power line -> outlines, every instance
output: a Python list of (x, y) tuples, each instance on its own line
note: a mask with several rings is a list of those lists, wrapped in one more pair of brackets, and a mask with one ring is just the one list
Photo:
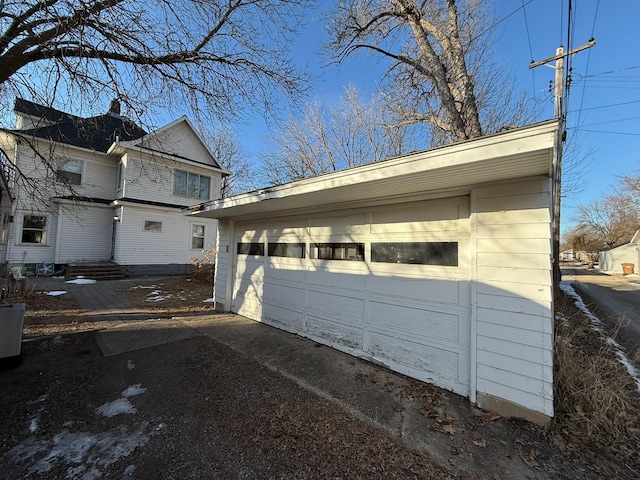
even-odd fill
[(631, 104), (640, 103), (640, 100), (635, 100), (633, 101), (629, 101), (613, 104), (584, 108), (579, 110), (571, 111), (567, 112), (570, 113), (578, 112), (581, 110), (585, 111), (605, 108), (609, 108), (619, 106)]
[(579, 127), (569, 127), (568, 130), (578, 130), (581, 132), (597, 133), (610, 134), (616, 135), (633, 136), (640, 136), (640, 133), (622, 132), (597, 130), (583, 129)]
[[(531, 58), (531, 62), (534, 62), (533, 58), (533, 54), (531, 40), (530, 32), (528, 22), (524, 0), (522, 0), (522, 7), (527, 35), (528, 44)], [(535, 79), (535, 75), (533, 70), (531, 70), (531, 76), (533, 92), (536, 92)]]

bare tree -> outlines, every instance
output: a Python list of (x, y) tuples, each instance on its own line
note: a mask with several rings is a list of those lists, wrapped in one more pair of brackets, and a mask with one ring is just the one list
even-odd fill
[(617, 193), (578, 207), (578, 212), (576, 218), (582, 230), (598, 240), (600, 250), (612, 248), (630, 241), (633, 235), (640, 227), (640, 205), (629, 195), (625, 193)]
[(385, 75), (385, 90), (404, 123), (427, 123), (432, 131), (431, 145), (475, 138), (524, 121), (532, 117), (522, 97), (515, 95), (512, 82), (487, 59), (491, 49), (492, 19), (487, 15), (486, 2), (479, 0), (341, 0), (330, 17), (330, 32), (332, 39), (328, 46), (329, 52), (337, 62), (342, 62), (361, 52), (380, 57), (389, 61), (389, 67)]
[(281, 92), (290, 98), (297, 98), (304, 89), (305, 77), (294, 68), (286, 56), (288, 36), (297, 28), (296, 14), (309, 6), (312, 0), (150, 0), (143, 2), (116, 0), (3, 0), (0, 14), (0, 107), (7, 112), (14, 96), (22, 96), (46, 105), (64, 105), (69, 110), (94, 109), (96, 98), (118, 98), (129, 116), (140, 122), (155, 108), (184, 110), (187, 105), (195, 117), (237, 116), (246, 107), (271, 108)]
[(385, 101), (379, 95), (375, 95), (367, 102), (361, 99), (355, 85), (347, 85), (337, 104), (329, 107), (326, 111), (322, 104), (318, 102), (309, 105), (301, 120), (289, 119), (271, 139), (276, 149), (263, 155), (263, 168), (268, 182), (279, 184), (384, 159), (416, 148), (417, 142), (412, 129), (408, 125), (398, 126), (398, 120), (389, 109), (385, 107)]
[(231, 175), (223, 177), (221, 181), (221, 197), (223, 198), (250, 191), (257, 188), (255, 168), (251, 162), (247, 153), (243, 147), (239, 144), (230, 130), (226, 128), (221, 128), (204, 134), (204, 138), (215, 157), (218, 162), (232, 173)]

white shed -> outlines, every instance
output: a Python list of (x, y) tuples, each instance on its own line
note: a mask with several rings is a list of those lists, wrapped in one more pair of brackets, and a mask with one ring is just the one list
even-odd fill
[(386, 365), (391, 369), (464, 395), (481, 407), (542, 422), (553, 416), (553, 307), (551, 245), (551, 170), (558, 122), (552, 121), (506, 132), (207, 203), (190, 214), (219, 219), (215, 289), (216, 306), (320, 342), (350, 354)]

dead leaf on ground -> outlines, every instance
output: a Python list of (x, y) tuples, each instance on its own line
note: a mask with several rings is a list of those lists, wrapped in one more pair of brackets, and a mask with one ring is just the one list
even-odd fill
[(456, 431), (454, 426), (449, 424), (447, 424), (442, 426), (442, 431), (450, 435), (454, 435)]
[(479, 439), (477, 440), (473, 440), (473, 444), (477, 446), (478, 447), (483, 448), (487, 446), (487, 442), (486, 439)]
[(531, 468), (539, 467), (539, 463), (536, 461), (536, 457), (540, 455), (540, 454), (539, 450), (531, 449), (528, 455), (526, 455), (522, 453), (520, 455), (521, 459)]
[(493, 421), (503, 418), (501, 416), (495, 412), (491, 411), (484, 414), (483, 416), (486, 420)]

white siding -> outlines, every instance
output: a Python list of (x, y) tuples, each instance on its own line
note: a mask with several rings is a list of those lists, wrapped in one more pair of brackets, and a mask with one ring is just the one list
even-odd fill
[(185, 122), (179, 122), (166, 129), (151, 135), (148, 139), (152, 148), (157, 151), (163, 151), (180, 157), (189, 159), (207, 164), (211, 166), (217, 166), (211, 155), (188, 124)]
[[(131, 153), (124, 156), (124, 175), (125, 181), (123, 190), (118, 192), (119, 197), (132, 198), (177, 205), (189, 206), (203, 202), (205, 200), (173, 194), (173, 177), (175, 168), (211, 177), (210, 195), (213, 200), (220, 197), (220, 174), (203, 167), (198, 167), (182, 163), (163, 160), (146, 155), (140, 158)], [(116, 175), (114, 171), (114, 180)]]
[(113, 209), (105, 205), (103, 206), (79, 206), (72, 212), (64, 212), (59, 216), (56, 263), (78, 262), (85, 261), (105, 261), (110, 260), (113, 223)]
[(634, 273), (638, 273), (640, 267), (639, 265), (640, 255), (639, 251), (640, 249), (638, 244), (633, 243), (624, 245), (599, 253), (599, 265), (601, 270), (610, 273), (623, 273), (622, 263), (630, 263), (634, 265)]
[[(14, 221), (8, 248), (8, 264), (35, 263), (53, 263), (55, 260), (55, 254), (57, 223), (57, 215), (51, 212), (44, 213), (21, 210), (16, 210), (14, 216)], [(47, 217), (45, 244), (23, 244), (21, 240), (22, 238), (22, 223), (25, 214), (30, 214), (43, 215)]]
[[(122, 208), (121, 221), (116, 226), (116, 243), (114, 259), (120, 265), (170, 264), (191, 264), (190, 257), (202, 257), (202, 249), (191, 249), (191, 224), (206, 224), (204, 246), (215, 246), (217, 221), (209, 219), (197, 219), (185, 216), (178, 210), (164, 210), (145, 206), (127, 205)], [(162, 223), (162, 232), (144, 231), (144, 221), (156, 221)]]
[(475, 241), (472, 248), (476, 257), (474, 298), (476, 322), (477, 364), (477, 392), (503, 399), (549, 416), (553, 416), (553, 384), (552, 379), (553, 355), (552, 286), (550, 212), (550, 181), (543, 179), (519, 184), (475, 190), (472, 194), (472, 225)]

